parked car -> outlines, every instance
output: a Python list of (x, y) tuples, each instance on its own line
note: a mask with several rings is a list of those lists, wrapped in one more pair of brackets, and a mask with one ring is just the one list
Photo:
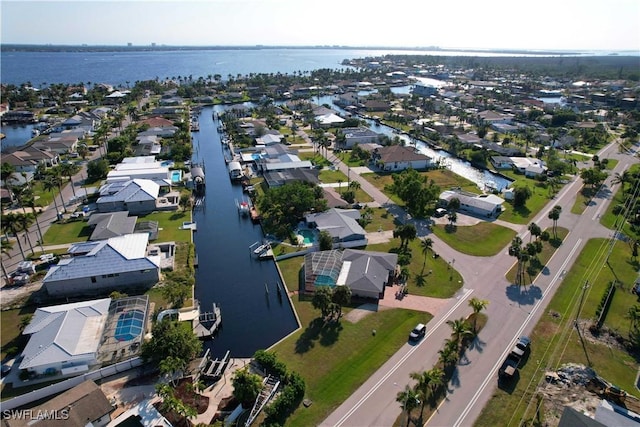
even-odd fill
[(518, 356), (519, 359), (521, 359), (529, 348), (531, 342), (529, 338), (525, 336), (521, 336), (523, 337), (520, 337), (511, 352)]
[(435, 211), (434, 216), (440, 218), (438, 217), (442, 217), (447, 214), (447, 210), (443, 208), (437, 208)]
[(426, 332), (426, 325), (421, 323), (420, 323), (416, 325), (416, 326), (411, 332), (409, 335), (409, 340), (412, 341), (417, 341), (424, 337)]

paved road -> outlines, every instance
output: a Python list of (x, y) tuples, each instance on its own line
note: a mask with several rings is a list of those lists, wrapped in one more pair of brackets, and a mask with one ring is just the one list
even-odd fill
[[(558, 225), (570, 229), (570, 234), (547, 265), (547, 269), (535, 279), (535, 285), (521, 291), (507, 282), (504, 276), (514, 263), (514, 259), (508, 255), (506, 248), (494, 257), (472, 257), (456, 252), (430, 233), (426, 221), (415, 221), (419, 236), (430, 235), (434, 242), (434, 250), (447, 260), (453, 263), (464, 279), (464, 286), (455, 298), (429, 323), (427, 336), (417, 345), (406, 344), (322, 423), (323, 426), (391, 426), (402, 412), (400, 406), (395, 400), (396, 395), (409, 383), (409, 373), (431, 369), (437, 363), (439, 350), (444, 340), (450, 337), (450, 330), (445, 320), (467, 316), (471, 311), (468, 305), (468, 298), (475, 297), (491, 301), (486, 311), (489, 320), (466, 355), (466, 360), (459, 363), (453, 378), (449, 385), (447, 398), (427, 424), (434, 426), (463, 426), (472, 425), (496, 387), (497, 369), (518, 336), (529, 333), (543, 312), (553, 293), (590, 237), (610, 237), (613, 233), (601, 226), (598, 221), (615, 189), (610, 185), (614, 172), (621, 172), (637, 160), (631, 156), (618, 154), (616, 144), (612, 144), (599, 152), (600, 158), (615, 158), (620, 161), (605, 183), (603, 189), (581, 216), (569, 213), (582, 184), (579, 178), (567, 185), (533, 220), (543, 229), (553, 225), (546, 215), (553, 206), (560, 205), (563, 209)], [(405, 221), (410, 220), (380, 192), (359, 176), (354, 176), (352, 168), (350, 177), (361, 183), (363, 189)], [(528, 235), (525, 225), (519, 227), (519, 234), (526, 243)], [(337, 162), (337, 167), (346, 173), (346, 165)]]
[[(99, 158), (101, 154), (97, 151), (92, 153), (90, 157), (87, 157), (86, 162), (82, 162), (80, 170), (72, 179), (74, 186), (68, 183), (62, 188), (62, 198), (67, 204), (65, 208), (67, 212), (73, 212), (79, 204), (68, 205), (68, 203), (74, 195), (74, 189), (77, 196), (86, 195), (86, 191), (81, 186), (87, 176), (86, 171), (86, 166), (89, 161)], [(42, 252), (42, 246), (37, 243), (40, 238), (37, 226), (35, 223), (29, 228), (28, 239), (24, 237), (23, 231), (18, 233), (25, 255), (29, 256), (31, 253), (30, 241), (36, 254)], [(2, 264), (9, 274), (15, 270), (19, 262), (23, 261), (22, 255), (15, 239), (12, 239), (13, 247), (8, 254), (2, 254)], [(43, 212), (38, 217), (38, 221), (42, 234), (45, 235), (52, 223), (56, 221), (57, 216), (55, 203), (51, 204), (43, 208)], [(63, 209), (59, 193), (55, 192), (56, 201), (60, 210)], [(6, 278), (1, 276), (1, 281), (3, 288), (6, 284)], [(0, 298), (3, 296), (0, 291)]]

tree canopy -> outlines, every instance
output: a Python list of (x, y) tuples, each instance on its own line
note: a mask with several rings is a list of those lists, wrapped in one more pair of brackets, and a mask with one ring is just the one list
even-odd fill
[(258, 206), (262, 216), (262, 223), (266, 232), (273, 234), (280, 238), (286, 237), (291, 233), (298, 222), (303, 219), (304, 215), (310, 211), (320, 212), (326, 210), (326, 201), (323, 197), (323, 193), (321, 188), (315, 185), (300, 181), (296, 181), (282, 186), (268, 189), (258, 200)]
[(193, 332), (190, 325), (167, 319), (164, 319), (160, 322), (156, 322), (152, 329), (152, 339), (142, 344), (141, 357), (147, 362), (153, 362), (159, 365), (161, 361), (171, 356), (176, 364), (181, 362), (184, 367), (195, 357), (202, 351), (202, 343)]
[(389, 189), (400, 198), (405, 204), (407, 210), (412, 216), (420, 218), (427, 216), (429, 208), (437, 199), (440, 192), (440, 189), (433, 180), (428, 180), (426, 176), (422, 175), (414, 169), (410, 168), (398, 174), (393, 174), (393, 183)]

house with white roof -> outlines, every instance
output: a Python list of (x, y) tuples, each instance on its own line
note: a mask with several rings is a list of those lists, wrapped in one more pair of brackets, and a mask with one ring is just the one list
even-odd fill
[(109, 312), (111, 298), (105, 298), (96, 300), (46, 307), (37, 309), (29, 325), (24, 329), (23, 334), (31, 337), (22, 354), (22, 359), (19, 368), (37, 374), (67, 373), (88, 371), (92, 367), (98, 364), (98, 350)]
[(93, 241), (74, 244), (69, 248), (68, 253), (71, 257), (61, 259), (58, 263), (49, 269), (43, 280), (43, 284), (49, 295), (56, 296), (63, 296), (107, 293), (116, 290), (133, 287), (138, 288), (148, 288), (158, 282), (160, 275), (160, 255), (147, 255), (147, 247), (149, 239), (149, 233), (135, 233), (99, 241)]
[(156, 161), (154, 156), (141, 156), (139, 157), (124, 158), (122, 162), (116, 165), (114, 170), (111, 170), (107, 175), (107, 183), (137, 179), (166, 180), (170, 180), (170, 173), (169, 166), (164, 165), (160, 162)]
[(308, 214), (305, 218), (307, 225), (320, 231), (325, 231), (332, 236), (334, 247), (351, 247), (366, 246), (368, 242), (365, 231), (357, 221), (360, 217), (360, 212), (355, 209), (339, 209), (333, 208), (323, 212)]
[(446, 190), (440, 194), (439, 198), (442, 202), (449, 203), (450, 200), (456, 198), (460, 201), (460, 211), (466, 212), (475, 215), (487, 217), (491, 218), (496, 217), (502, 212), (502, 203), (504, 203), (504, 199), (492, 194), (476, 194), (459, 190)]
[(317, 286), (328, 286), (332, 288), (339, 286), (348, 286), (351, 290), (353, 296), (378, 300), (384, 297), (385, 287), (392, 282), (395, 275), (398, 256), (393, 253), (375, 252), (350, 249), (314, 252), (306, 254), (304, 263), (305, 291), (314, 292)]
[(339, 125), (345, 122), (345, 119), (334, 113), (329, 113), (321, 115), (315, 117), (315, 121), (320, 127), (324, 127), (326, 128), (334, 126)]
[(356, 127), (354, 128), (345, 128), (341, 130), (344, 136), (344, 143), (340, 144), (340, 148), (352, 149), (356, 144), (361, 145), (359, 144), (373, 143), (377, 142), (381, 135), (377, 133), (368, 128), (364, 127)]
[(100, 188), (100, 196), (96, 202), (98, 212), (103, 213), (121, 211), (127, 211), (131, 214), (136, 215), (150, 213), (157, 210), (157, 202), (160, 191), (160, 185), (152, 180), (146, 179), (134, 179), (124, 182), (116, 182), (108, 183)]

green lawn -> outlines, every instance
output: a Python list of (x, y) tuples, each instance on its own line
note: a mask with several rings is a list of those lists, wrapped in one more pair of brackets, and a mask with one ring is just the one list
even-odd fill
[(526, 224), (530, 222), (532, 218), (536, 215), (551, 201), (551, 192), (546, 183), (542, 183), (511, 171), (503, 171), (502, 173), (510, 178), (515, 180), (511, 186), (512, 188), (519, 187), (528, 187), (531, 191), (531, 196), (526, 202), (525, 207), (514, 208), (512, 203), (508, 202), (503, 204), (504, 211), (500, 214), (500, 219), (517, 224)]
[(348, 178), (345, 174), (338, 170), (324, 169), (320, 171), (319, 180), (323, 183), (335, 183), (342, 182), (342, 188), (345, 189), (347, 188), (347, 182)]
[[(394, 230), (397, 224), (394, 216), (388, 213), (386, 209), (382, 207), (378, 207), (376, 208), (372, 208), (372, 219), (370, 223), (365, 227), (365, 232), (383, 231)], [(365, 213), (361, 210), (361, 214)]]
[(191, 242), (191, 230), (181, 230), (180, 227), (184, 221), (191, 221), (191, 216), (189, 211), (185, 212), (179, 210), (174, 212), (155, 212), (150, 214), (138, 216), (138, 222), (143, 221), (157, 221), (158, 223), (159, 230), (157, 242), (173, 241), (180, 242)]
[[(416, 323), (431, 321), (431, 315), (408, 310), (389, 309), (370, 314), (354, 324), (343, 319), (339, 325), (324, 325), (319, 318), (319, 314), (307, 299), (293, 295), (293, 302), (303, 328), (272, 348), (288, 368), (301, 374), (306, 383), (305, 397), (314, 403), (306, 409), (302, 404), (287, 421), (287, 425), (317, 425), (348, 397), (406, 342), (408, 332)], [(447, 261), (441, 258), (434, 259), (430, 251), (426, 257), (422, 254), (419, 238), (408, 245), (412, 253), (409, 280), (409, 293), (439, 297), (451, 297), (462, 285), (460, 275), (450, 267)], [(278, 262), (281, 273), (289, 291), (299, 290), (303, 257)], [(367, 250), (387, 252), (400, 244), (398, 238), (388, 243), (367, 246)], [(425, 285), (419, 286), (414, 281), (417, 274), (423, 274), (430, 270), (434, 271), (427, 276)], [(346, 308), (345, 313), (353, 309)]]
[[(314, 402), (308, 409), (301, 404), (287, 421), (287, 425), (317, 425), (361, 385), (407, 341), (407, 333), (419, 322), (429, 322), (431, 315), (408, 310), (396, 309), (383, 310), (366, 316), (356, 323), (352, 323), (343, 318), (339, 324), (324, 324), (319, 318), (319, 312), (313, 309), (310, 302), (294, 296), (293, 302), (303, 328), (272, 348), (288, 368), (301, 374), (306, 384), (305, 398)], [(289, 290), (295, 289), (302, 259), (294, 258), (278, 262)]]
[[(559, 227), (557, 229), (557, 240), (553, 241), (543, 242), (543, 247), (542, 251), (538, 256), (538, 261), (539, 261), (536, 275), (532, 277), (525, 275), (525, 285), (529, 285), (533, 283), (533, 281), (537, 275), (553, 255), (561, 243), (568, 234), (569, 230)], [(514, 263), (513, 267), (509, 270), (505, 276), (511, 283), (515, 283), (517, 271), (517, 266), (516, 259), (513, 257)], [(545, 230), (552, 235), (552, 228)], [(527, 240), (524, 244), (528, 243)]]
[[(610, 229), (615, 229), (618, 225), (618, 221), (622, 220), (622, 215), (614, 215), (613, 210), (615, 206), (624, 204), (626, 195), (622, 194), (621, 188), (619, 185), (618, 189), (612, 199), (612, 202), (608, 206), (606, 211), (599, 220), (601, 224)], [(631, 230), (629, 222), (625, 222), (622, 231), (626, 236), (633, 236), (636, 234)], [(640, 170), (640, 164), (634, 164), (629, 169), (629, 173), (634, 173)]]
[(319, 153), (307, 152), (300, 152), (298, 155), (301, 160), (307, 160), (311, 161), (314, 165), (325, 166), (330, 166), (332, 163)]
[(91, 234), (92, 230), (87, 224), (87, 222), (81, 219), (64, 222), (59, 222), (53, 223), (44, 235), (44, 245), (52, 245), (69, 244), (77, 242), (87, 241)]
[[(431, 249), (425, 255), (422, 251), (420, 239), (415, 239), (409, 243), (409, 247), (411, 254), (411, 260), (408, 265), (409, 275), (407, 280), (409, 294), (439, 298), (450, 298), (463, 286), (462, 277), (455, 269), (455, 262), (451, 265), (449, 264), (450, 260), (440, 257), (434, 258), (434, 253)], [(372, 251), (385, 252), (397, 251), (400, 243), (400, 239), (393, 239), (392, 241), (382, 244), (369, 245), (365, 248)]]
[[(586, 289), (581, 319), (592, 320), (597, 306), (607, 284), (616, 276), (625, 285), (617, 290), (605, 321), (606, 326), (626, 337), (628, 333), (629, 321), (625, 316), (629, 306), (638, 302), (629, 294), (629, 288), (636, 276), (637, 263), (630, 261), (630, 247), (621, 241), (616, 243), (609, 257), (610, 267), (596, 268), (597, 274), (587, 274), (596, 266), (602, 266), (605, 239), (593, 239), (588, 242), (570, 271), (560, 285), (548, 308), (531, 335), (532, 340), (531, 353), (526, 364), (520, 370), (519, 379), (513, 390), (497, 389), (476, 423), (477, 427), (505, 425), (515, 413), (513, 425), (517, 425), (518, 419), (532, 417), (532, 413), (524, 414), (527, 404), (532, 400), (534, 389), (528, 385), (541, 382), (545, 370), (552, 370), (567, 362), (591, 365), (598, 375), (636, 396), (640, 395), (634, 385), (638, 363), (632, 356), (616, 347), (597, 343), (589, 339), (580, 340), (573, 325), (585, 278), (589, 278), (589, 285)], [(568, 331), (566, 335), (559, 333), (563, 330)]]
[(516, 234), (515, 230), (487, 222), (481, 222), (472, 226), (455, 226), (453, 231), (449, 231), (445, 225), (435, 225), (432, 229), (435, 235), (457, 251), (474, 256), (493, 256), (508, 245), (512, 241)]
[(576, 199), (573, 206), (572, 205), (571, 213), (578, 214), (582, 214), (591, 202), (593, 195), (595, 192), (592, 187), (587, 187), (583, 186), (576, 196)]

